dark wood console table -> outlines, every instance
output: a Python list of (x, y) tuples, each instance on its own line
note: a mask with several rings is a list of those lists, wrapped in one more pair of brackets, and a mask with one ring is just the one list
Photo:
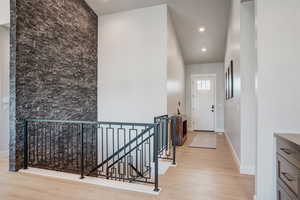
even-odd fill
[[(172, 117), (176, 117), (176, 145), (178, 146), (182, 146), (185, 142), (187, 138), (187, 118), (185, 116), (181, 116), (182, 115), (178, 116), (174, 116)], [(173, 131), (173, 122), (172, 120), (171, 127), (171, 131)]]

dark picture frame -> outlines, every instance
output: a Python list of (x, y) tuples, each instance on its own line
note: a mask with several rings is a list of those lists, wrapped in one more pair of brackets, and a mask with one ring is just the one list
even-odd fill
[(225, 96), (226, 100), (227, 100), (229, 96), (228, 93), (228, 88), (229, 90), (228, 83), (228, 74), (229, 73), (225, 72)]
[(231, 60), (230, 67), (231, 77), (230, 82), (231, 86), (230, 91), (231, 89), (231, 94), (230, 98), (233, 98), (234, 96), (234, 77), (233, 64), (233, 60)]
[(232, 92), (231, 91), (232, 86), (231, 85), (232, 81), (231, 83), (231, 67), (229, 67), (227, 68), (228, 78), (228, 99), (231, 99)]
[(225, 96), (226, 100), (230, 99), (234, 97), (234, 73), (233, 64), (233, 60), (230, 61), (230, 65), (227, 69), (225, 73)]

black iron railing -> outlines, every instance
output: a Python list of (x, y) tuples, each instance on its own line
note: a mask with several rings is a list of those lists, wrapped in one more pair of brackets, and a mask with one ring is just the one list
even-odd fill
[(158, 158), (162, 151), (161, 139), (161, 134), (165, 134), (161, 130), (161, 123), (148, 124), (144, 123), (101, 122), (68, 121), (52, 120), (24, 120), (24, 168), (33, 167), (80, 174), (81, 179), (85, 176), (99, 176), (114, 180), (136, 182), (150, 183), (155, 185), (155, 191), (158, 191)]
[(95, 171), (100, 176), (115, 180), (135, 182), (153, 183), (154, 185), (157, 181), (158, 177), (153, 177), (152, 163), (154, 163), (154, 171), (158, 171), (158, 157), (157, 148), (158, 150), (156, 139), (158, 136), (158, 124), (128, 124), (120, 123), (122, 124), (117, 124), (113, 127), (108, 124), (100, 124), (98, 133), (100, 144), (99, 152), (100, 152), (98, 165), (93, 168), (87, 175), (92, 175)]
[(98, 145), (97, 134), (97, 122), (91, 122), (67, 121), (51, 120), (25, 120), (24, 133), (25, 134), (24, 141), (24, 168), (27, 168), (28, 166), (53, 170), (67, 172), (84, 174), (90, 169), (97, 164), (98, 157), (97, 150)]
[[(176, 117), (170, 117), (167, 115), (161, 115), (163, 116), (158, 116), (154, 118), (154, 123), (158, 123), (160, 125), (159, 128), (158, 146), (159, 146), (158, 154), (160, 159), (164, 159), (171, 160), (173, 165), (176, 165), (176, 128), (173, 128), (176, 127)], [(171, 129), (170, 126), (175, 126)], [(170, 130), (173, 130), (172, 133)]]

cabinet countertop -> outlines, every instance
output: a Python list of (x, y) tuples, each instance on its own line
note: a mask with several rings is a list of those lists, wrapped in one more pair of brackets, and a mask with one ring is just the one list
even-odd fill
[(281, 133), (275, 133), (275, 136), (286, 140), (291, 142), (300, 146), (300, 133), (298, 134), (291, 134), (285, 133), (287, 134)]

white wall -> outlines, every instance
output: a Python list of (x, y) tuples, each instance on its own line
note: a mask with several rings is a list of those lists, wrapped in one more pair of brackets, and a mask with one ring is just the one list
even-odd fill
[(263, 0), (256, 0), (257, 47), (258, 55), (258, 67), (257, 82), (258, 108), (257, 161), (257, 173), (256, 180), (257, 200), (275, 200), (276, 190), (275, 184), (276, 182), (275, 163), (274, 132), (291, 132), (300, 133), (300, 94), (299, 90), (300, 80), (300, 61), (299, 57), (300, 53), (300, 42), (299, 38), (300, 32), (300, 0)]
[(170, 15), (168, 13), (168, 40), (167, 47), (168, 45), (167, 64), (167, 110), (169, 115), (177, 114), (178, 101), (182, 102), (181, 103), (181, 108), (180, 112), (184, 115), (185, 111), (185, 67), (179, 43), (177, 39), (176, 35)]
[(99, 120), (110, 121), (145, 122), (153, 122), (153, 117), (167, 113), (167, 14), (167, 5), (161, 5), (152, 7), (139, 9), (108, 15), (100, 16), (99, 25), (99, 62), (98, 79), (99, 77), (98, 98)]
[(225, 102), (225, 133), (229, 138), (236, 153), (239, 160), (241, 159), (241, 124), (240, 119), (241, 121), (240, 106), (241, 108), (240, 101), (240, 92), (241, 88), (240, 77), (240, 0), (232, 0), (231, 14), (230, 19), (227, 40), (227, 46), (225, 58), (225, 71), (230, 65), (231, 60), (233, 60), (234, 66), (234, 98), (230, 99)]
[(9, 133), (8, 127), (9, 109), (8, 101), (9, 91), (9, 29), (0, 27), (0, 81), (0, 153), (6, 151), (8, 151)]
[(10, 0), (1, 0), (0, 9), (0, 25), (5, 25), (10, 23)]
[(257, 123), (257, 100), (255, 87), (255, 83), (257, 68), (257, 60), (255, 44), (255, 19), (254, 2), (252, 1), (241, 3), (241, 32), (240, 36), (241, 46), (240, 56), (241, 92), (241, 156), (241, 164), (240, 169), (242, 173), (255, 174), (256, 156), (256, 145)]
[(234, 98), (230, 99), (225, 102), (225, 132), (229, 139), (232, 145), (236, 155), (236, 160), (242, 174), (255, 174), (256, 152), (257, 116), (257, 103), (255, 85), (255, 81), (257, 69), (257, 62), (255, 44), (255, 27), (254, 2), (249, 2), (240, 3), (240, 0), (232, 0), (230, 23), (228, 31), (227, 46), (225, 60), (225, 71), (229, 65), (230, 67), (230, 61), (233, 60), (234, 82)]
[(191, 75), (196, 74), (216, 74), (216, 101), (217, 103), (215, 112), (216, 114), (216, 131), (219, 132), (224, 132), (224, 108), (225, 92), (224, 87), (225, 89), (224, 82), (224, 63), (211, 63), (207, 64), (198, 64), (188, 65), (186, 71), (186, 108), (188, 119), (189, 124), (189, 128), (191, 128), (191, 120), (192, 122), (191, 113)]

